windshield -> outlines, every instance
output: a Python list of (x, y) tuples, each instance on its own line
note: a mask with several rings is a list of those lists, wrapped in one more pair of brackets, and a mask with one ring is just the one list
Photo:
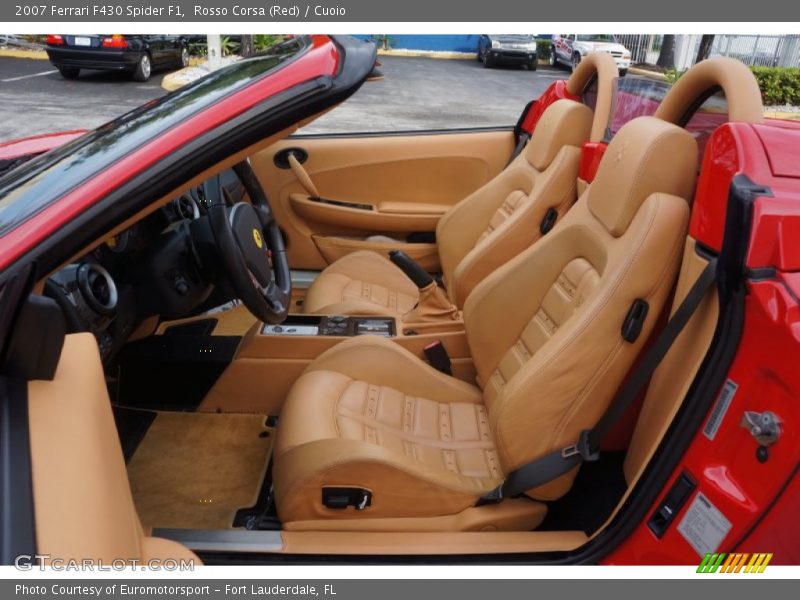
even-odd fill
[(584, 35), (577, 35), (577, 41), (598, 42), (617, 43), (616, 39), (613, 35), (609, 34), (588, 34)]
[(163, 132), (212, 105), (220, 99), (241, 89), (278, 69), (308, 46), (308, 41), (301, 38), (295, 38), (271, 49), (270, 53), (251, 59), (238, 61), (172, 93), (150, 102), (52, 151), (30, 161), (0, 177), (0, 235), (38, 212), (80, 184), (87, 178), (157, 137)]

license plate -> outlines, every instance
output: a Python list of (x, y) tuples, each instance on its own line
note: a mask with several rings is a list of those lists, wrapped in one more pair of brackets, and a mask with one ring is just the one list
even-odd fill
[(87, 37), (75, 37), (74, 40), (74, 45), (79, 46), (91, 46), (91, 38)]

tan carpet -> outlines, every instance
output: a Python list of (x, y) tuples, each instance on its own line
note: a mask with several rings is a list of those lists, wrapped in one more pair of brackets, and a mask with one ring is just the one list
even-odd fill
[[(145, 527), (212, 529), (231, 528), (237, 510), (255, 504), (268, 464), (274, 431), (264, 426), (264, 415), (167, 412), (160, 411), (128, 464), (128, 473), (137, 510)], [(269, 431), (269, 437), (258, 436), (265, 431)]]

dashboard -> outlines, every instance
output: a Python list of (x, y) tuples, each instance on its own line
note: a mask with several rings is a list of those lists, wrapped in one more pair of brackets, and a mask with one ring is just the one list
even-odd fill
[[(202, 184), (173, 200), (124, 231), (108, 239), (86, 255), (52, 275), (45, 284), (44, 293), (58, 303), (66, 317), (68, 332), (89, 331), (97, 337), (102, 358), (105, 362), (122, 346), (142, 320), (162, 312), (156, 299), (164, 274), (155, 272), (153, 266), (163, 252), (165, 246), (184, 236), (170, 235), (200, 219), (207, 213), (208, 205)], [(233, 171), (226, 171), (221, 175), (226, 202), (232, 204), (246, 199), (246, 191)], [(198, 287), (198, 283), (182, 274), (183, 282), (177, 276), (169, 284), (181, 291), (184, 284), (189, 292), (189, 286)], [(196, 293), (183, 306), (167, 307), (166, 312), (179, 312), (195, 301)], [(178, 248), (179, 252), (188, 252), (188, 248)], [(167, 318), (174, 318), (176, 314), (167, 314)], [(206, 290), (205, 297), (212, 291)]]

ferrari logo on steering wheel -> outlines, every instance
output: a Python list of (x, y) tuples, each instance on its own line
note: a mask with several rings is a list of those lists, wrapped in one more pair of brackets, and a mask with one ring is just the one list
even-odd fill
[(255, 243), (259, 249), (263, 248), (263, 244), (264, 244), (262, 235), (260, 231), (254, 227), (253, 232), (253, 236)]

